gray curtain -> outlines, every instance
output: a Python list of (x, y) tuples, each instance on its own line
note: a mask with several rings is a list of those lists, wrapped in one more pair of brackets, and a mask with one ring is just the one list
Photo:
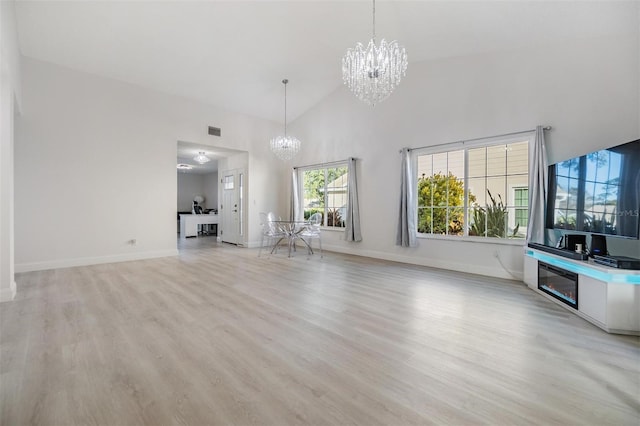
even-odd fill
[(290, 219), (298, 221), (304, 219), (300, 217), (300, 202), (299, 196), (300, 194), (299, 190), (298, 175), (298, 171), (295, 167), (292, 172), (291, 200), (290, 211)]
[(619, 177), (620, 187), (618, 191), (617, 202), (617, 216), (615, 220), (618, 235), (632, 235), (638, 230), (638, 218), (637, 211), (640, 204), (640, 175), (634, 167), (640, 159), (640, 153), (634, 145), (625, 145), (617, 147), (611, 148), (610, 151), (618, 153), (622, 155), (622, 160)]
[(403, 148), (402, 153), (400, 200), (400, 207), (397, 232), (396, 245), (407, 247), (417, 247), (417, 226), (416, 185), (417, 177), (415, 174), (412, 160), (409, 148)]
[(535, 139), (534, 143), (529, 146), (529, 216), (526, 240), (529, 242), (544, 244), (545, 236), (545, 202), (547, 194), (547, 160), (544, 134), (544, 130), (542, 126), (536, 126)]
[(350, 241), (357, 242), (362, 241), (362, 237), (360, 227), (360, 222), (358, 198), (356, 172), (356, 161), (353, 157), (348, 160), (348, 178), (347, 201), (347, 205), (345, 231), (345, 237), (346, 241)]

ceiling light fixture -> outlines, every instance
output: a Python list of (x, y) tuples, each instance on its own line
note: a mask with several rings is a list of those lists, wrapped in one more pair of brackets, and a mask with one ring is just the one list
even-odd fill
[(395, 41), (388, 42), (383, 38), (378, 46), (376, 46), (375, 19), (375, 0), (373, 0), (373, 36), (366, 49), (361, 43), (357, 43), (355, 48), (349, 48), (342, 60), (343, 81), (359, 99), (373, 106), (385, 100), (390, 95), (406, 73), (408, 63), (406, 50)]
[(284, 115), (284, 136), (278, 136), (270, 140), (270, 146), (271, 150), (276, 156), (282, 160), (287, 161), (293, 158), (300, 150), (301, 142), (296, 138), (291, 136), (287, 136), (287, 114), (286, 89), (288, 82), (287, 78), (281, 81), (283, 82), (285, 88)]
[(204, 151), (200, 151), (198, 155), (193, 158), (195, 161), (201, 164), (207, 163), (207, 162), (211, 161), (210, 158), (209, 158), (206, 156)]
[(177, 169), (185, 171), (185, 170), (189, 170), (193, 169), (193, 166), (186, 164), (177, 164)]

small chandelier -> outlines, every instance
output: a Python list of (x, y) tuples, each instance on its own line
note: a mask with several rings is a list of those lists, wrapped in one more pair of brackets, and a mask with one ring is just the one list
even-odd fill
[(270, 149), (277, 157), (284, 161), (287, 161), (293, 158), (300, 150), (301, 142), (296, 138), (291, 136), (287, 136), (287, 131), (286, 86), (289, 80), (285, 79), (281, 81), (283, 82), (285, 89), (284, 116), (284, 136), (278, 136), (270, 140)]
[(195, 161), (201, 164), (207, 163), (211, 160), (206, 156), (204, 151), (200, 151), (198, 155), (193, 158)]
[(375, 0), (373, 0), (373, 36), (366, 49), (361, 43), (357, 43), (355, 48), (349, 49), (342, 60), (343, 81), (358, 98), (370, 105), (374, 106), (389, 97), (406, 72), (408, 62), (405, 48), (399, 45), (396, 41), (388, 42), (383, 38), (378, 46), (376, 46), (375, 21)]

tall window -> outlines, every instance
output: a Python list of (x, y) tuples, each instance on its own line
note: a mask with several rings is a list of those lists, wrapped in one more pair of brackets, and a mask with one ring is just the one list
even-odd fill
[(525, 238), (528, 219), (528, 137), (512, 142), (506, 143), (476, 142), (467, 147), (460, 143), (448, 150), (436, 152), (427, 150), (417, 151), (418, 225), (418, 233), (429, 235), (469, 236), (503, 238)]
[(347, 200), (347, 191), (348, 183), (347, 164), (345, 163), (333, 167), (301, 169), (300, 174), (302, 183), (303, 193), (302, 201), (303, 205), (304, 218), (307, 219), (314, 213), (322, 213), (322, 224), (327, 227), (345, 227)]

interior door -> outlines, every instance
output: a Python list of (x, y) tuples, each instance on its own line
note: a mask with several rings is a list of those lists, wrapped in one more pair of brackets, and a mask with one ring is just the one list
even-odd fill
[(222, 218), (221, 241), (237, 245), (242, 244), (243, 232), (243, 213), (244, 208), (243, 201), (244, 173), (240, 170), (236, 170), (223, 171), (221, 180), (222, 186), (222, 202), (220, 207)]

